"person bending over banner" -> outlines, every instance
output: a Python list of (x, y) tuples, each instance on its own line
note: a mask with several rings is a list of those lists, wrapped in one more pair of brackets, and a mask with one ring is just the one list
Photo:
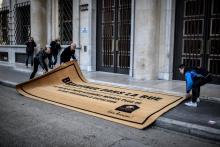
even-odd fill
[[(54, 69), (52, 68), (56, 65), (57, 61), (57, 57), (60, 50), (61, 50), (60, 41), (61, 40), (57, 39), (53, 41), (50, 43), (51, 51), (51, 53), (49, 57), (48, 55), (49, 63), (49, 68)], [(53, 56), (54, 62), (52, 59)]]
[[(191, 97), (191, 101), (188, 102), (184, 104), (191, 107), (197, 107), (197, 102), (199, 102), (200, 91), (200, 87), (209, 82), (211, 82), (212, 78), (211, 75), (206, 69), (202, 68), (193, 67), (189, 68), (186, 68), (184, 64), (182, 64), (179, 66), (179, 70), (181, 74), (185, 76), (186, 84), (186, 97), (189, 98)], [(192, 90), (192, 95), (190, 95), (190, 91)]]
[(34, 77), (38, 70), (38, 66), (40, 65), (44, 71), (44, 72), (48, 72), (47, 64), (45, 63), (45, 59), (48, 58), (48, 57), (51, 53), (51, 49), (49, 47), (45, 47), (45, 48), (40, 50), (36, 56), (34, 58), (34, 66), (33, 71), (30, 77), (30, 79), (34, 78)]
[(75, 55), (76, 44), (75, 43), (71, 43), (71, 45), (64, 49), (60, 56), (60, 64), (70, 61), (71, 58), (75, 60), (76, 60)]

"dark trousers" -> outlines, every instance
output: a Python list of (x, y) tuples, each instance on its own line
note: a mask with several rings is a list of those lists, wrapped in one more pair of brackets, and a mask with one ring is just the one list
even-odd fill
[(208, 83), (212, 80), (211, 75), (208, 75), (206, 78), (202, 77), (194, 79), (194, 83), (192, 89), (192, 102), (196, 102), (197, 99), (200, 95), (200, 87), (206, 84), (207, 83)]
[(28, 66), (29, 61), (29, 57), (31, 60), (31, 66), (33, 66), (33, 53), (27, 53), (26, 56), (26, 66)]
[(38, 60), (35, 58), (34, 57), (34, 61), (33, 72), (31, 74), (30, 79), (34, 78), (36, 73), (37, 73), (39, 64), (40, 64)]
[(54, 60), (53, 65), (56, 65), (57, 61), (57, 58), (58, 54), (53, 54), (53, 56)]
[(52, 57), (51, 53), (49, 56), (48, 54), (48, 59), (49, 63), (48, 61), (48, 67), (51, 68), (52, 68), (53, 64)]
[[(48, 57), (49, 63), (48, 64), (49, 68), (52, 68), (55, 64), (56, 66), (57, 60), (57, 58), (58, 54), (50, 54)], [(53, 60), (54, 58), (54, 62)]]

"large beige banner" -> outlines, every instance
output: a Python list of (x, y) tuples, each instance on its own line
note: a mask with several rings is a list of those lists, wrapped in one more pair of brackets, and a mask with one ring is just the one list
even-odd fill
[(159, 116), (175, 106), (185, 99), (179, 96), (169, 95), (165, 94), (148, 92), (139, 90), (128, 89), (126, 88), (109, 85), (93, 83), (87, 81), (83, 76), (76, 61), (71, 61), (51, 71), (46, 74), (29, 81), (19, 84), (16, 87), (17, 91), (21, 94), (28, 97), (40, 100), (74, 110), (88, 114), (106, 119), (112, 121), (120, 123), (137, 128), (142, 129), (146, 127), (155, 121)]

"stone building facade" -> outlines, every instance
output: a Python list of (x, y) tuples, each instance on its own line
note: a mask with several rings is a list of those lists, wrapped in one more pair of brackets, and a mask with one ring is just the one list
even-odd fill
[[(215, 75), (217, 83), (219, 83), (220, 69), (220, 64), (219, 41), (220, 36), (219, 25), (219, 9), (214, 6), (220, 3), (216, 0), (147, 0), (2, 0), (0, 12), (1, 17), (0, 34), (0, 62), (11, 64), (18, 62), (24, 62), (25, 47), (22, 41), (29, 35), (33, 36), (37, 44), (37, 50), (47, 45), (56, 38), (60, 38), (62, 43), (62, 47), (65, 47), (72, 41), (77, 44), (77, 50), (76, 55), (79, 63), (82, 70), (93, 71), (101, 71), (117, 73), (128, 74), (136, 79), (143, 79), (147, 80), (154, 79), (161, 79), (165, 80), (180, 79), (177, 72), (177, 68), (180, 63), (184, 63), (191, 66), (203, 66), (209, 69)], [(20, 27), (27, 25), (27, 28), (23, 27), (23, 31)], [(207, 56), (205, 55), (204, 50), (206, 50)], [(7, 19), (7, 24), (3, 23)], [(29, 22), (26, 22), (29, 16)], [(7, 16), (3, 14), (7, 12)]]

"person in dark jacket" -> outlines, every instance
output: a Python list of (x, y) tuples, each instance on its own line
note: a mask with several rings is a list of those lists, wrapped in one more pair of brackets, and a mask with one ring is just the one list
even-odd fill
[(60, 56), (60, 64), (70, 61), (71, 58), (75, 60), (76, 60), (75, 55), (76, 44), (74, 43), (71, 44), (71, 45), (64, 49)]
[[(57, 57), (60, 50), (61, 50), (60, 41), (61, 40), (57, 39), (56, 40), (51, 42), (50, 45), (51, 49), (51, 53), (49, 57), (48, 56), (49, 62), (49, 68), (53, 68), (53, 66), (55, 66), (57, 62)], [(53, 57), (54, 61), (52, 59)]]
[(45, 63), (45, 59), (49, 57), (48, 56), (52, 53), (51, 52), (50, 48), (45, 47), (47, 48), (43, 49), (42, 48), (34, 58), (34, 66), (33, 71), (30, 77), (30, 79), (34, 78), (36, 73), (37, 73), (38, 69), (39, 64), (40, 65), (46, 74), (46, 72), (48, 72), (47, 64)]
[(36, 46), (36, 44), (33, 38), (34, 37), (29, 37), (28, 41), (26, 43), (25, 41), (26, 47), (26, 67), (28, 67), (29, 57), (31, 60), (31, 66), (33, 66), (33, 59), (34, 49)]
[[(211, 82), (212, 78), (210, 73), (204, 68), (198, 68), (196, 67), (188, 68), (184, 66), (186, 65), (182, 64), (179, 67), (179, 72), (185, 76), (186, 84), (186, 97), (189, 98), (191, 97), (191, 101), (185, 103), (185, 105), (193, 107), (197, 107), (197, 102), (199, 102), (200, 91), (200, 87), (206, 84), (207, 83)], [(190, 95), (191, 89), (192, 91), (192, 95)]]

